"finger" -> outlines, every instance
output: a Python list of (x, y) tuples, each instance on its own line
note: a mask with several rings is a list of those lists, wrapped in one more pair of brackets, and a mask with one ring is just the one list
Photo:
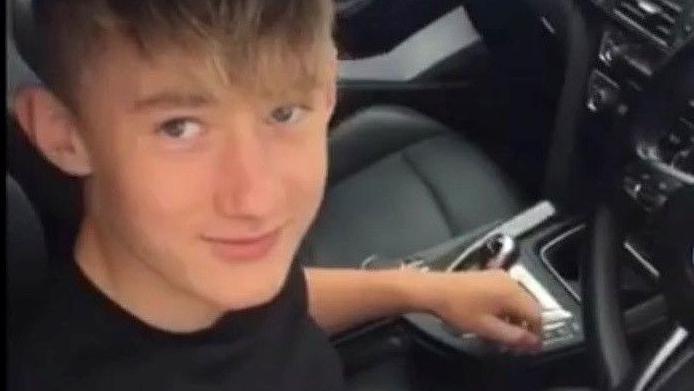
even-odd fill
[(518, 294), (512, 297), (504, 311), (505, 314), (519, 321), (519, 322), (527, 324), (529, 330), (536, 335), (541, 335), (542, 329), (541, 308), (538, 302), (531, 296), (521, 289)]
[(541, 346), (541, 342), (539, 337), (531, 332), (519, 326), (507, 322), (501, 319), (491, 316), (487, 316), (481, 321), (479, 327), (475, 330), (478, 335), (483, 338), (490, 339), (511, 347), (521, 348), (525, 350), (534, 350)]

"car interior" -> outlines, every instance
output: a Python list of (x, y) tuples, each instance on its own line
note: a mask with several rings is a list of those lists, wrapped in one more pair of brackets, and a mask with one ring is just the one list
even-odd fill
[[(507, 353), (471, 334), (460, 334), (429, 314), (409, 314), (368, 324), (335, 337), (333, 342), (342, 356), (349, 385), (354, 390), (435, 390), (537, 390), (555, 387), (581, 387), (598, 390), (694, 390), (694, 186), (694, 0), (335, 0), (337, 12), (335, 35), (340, 55), (339, 98), (329, 132), (330, 169), (324, 203), (300, 250), (300, 261), (312, 266), (372, 269), (405, 268), (453, 273), (501, 266), (539, 301), (543, 312), (543, 350), (534, 354)], [(13, 333), (31, 322), (31, 312), (53, 267), (51, 255), (70, 245), (80, 219), (79, 182), (61, 174), (35, 152), (15, 123), (8, 105), (6, 114), (7, 267), (10, 348)], [(14, 88), (25, 83), (40, 83), (30, 69), (39, 69), (31, 0), (7, 1), (8, 103)]]

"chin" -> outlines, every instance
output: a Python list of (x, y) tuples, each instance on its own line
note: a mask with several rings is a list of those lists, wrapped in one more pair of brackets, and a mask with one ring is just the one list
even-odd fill
[(248, 309), (264, 305), (272, 301), (280, 293), (282, 286), (281, 284), (277, 286), (267, 285), (255, 287), (252, 291), (238, 292), (232, 296), (218, 297), (215, 301), (217, 305), (225, 311), (236, 311)]
[[(225, 311), (240, 310), (260, 306), (272, 301), (280, 292), (284, 286), (289, 271), (290, 263), (281, 266), (276, 264), (272, 267), (254, 268), (250, 270), (236, 270), (230, 277), (221, 279), (217, 276), (216, 290), (209, 283), (205, 284), (208, 289), (208, 296), (214, 303)], [(209, 292), (209, 288), (213, 288), (215, 292)]]

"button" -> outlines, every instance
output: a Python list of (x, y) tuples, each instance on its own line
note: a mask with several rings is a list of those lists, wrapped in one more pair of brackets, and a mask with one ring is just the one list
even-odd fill
[(550, 330), (552, 331), (548, 331), (544, 332), (543, 336), (544, 340), (556, 340), (560, 338), (560, 335), (558, 334), (558, 330)]
[(623, 182), (624, 188), (628, 195), (632, 197), (632, 198), (636, 198), (638, 194), (641, 190), (643, 185), (637, 180), (632, 177), (628, 176), (626, 177), (625, 177)]
[(659, 208), (666, 202), (667, 198), (665, 195), (657, 191), (644, 187), (637, 195), (637, 201), (641, 204), (648, 209), (655, 209)]
[(678, 118), (678, 122), (677, 125), (678, 129), (685, 130), (694, 130), (694, 123), (692, 122), (692, 118), (694, 114), (694, 109), (690, 108), (688, 113)]
[(546, 311), (542, 312), (541, 316), (542, 318), (543, 324), (555, 323), (569, 319), (573, 317), (571, 313), (562, 309), (556, 309), (554, 310)]
[(598, 113), (608, 110), (616, 106), (619, 98), (618, 92), (612, 88), (605, 86), (607, 87), (596, 87), (589, 95), (586, 105), (589, 110), (593, 112)]
[(562, 327), (557, 329), (555, 332), (556, 335), (560, 338), (567, 338), (572, 336), (573, 335), (572, 330), (566, 325)]
[(564, 322), (557, 322), (555, 323), (551, 323), (543, 325), (543, 330), (546, 331), (552, 331), (565, 326), (567, 324)]
[(690, 148), (682, 151), (675, 155), (672, 162), (673, 167), (682, 171), (690, 174), (694, 174), (694, 147), (690, 147)]
[(682, 185), (680, 182), (674, 179), (670, 178), (664, 178), (659, 181), (657, 187), (658, 190), (666, 194), (672, 193), (674, 191), (680, 188)]
[(681, 135), (682, 134), (674, 133), (676, 132), (672, 132), (668, 134), (667, 138), (667, 142), (672, 146), (676, 148), (682, 146), (684, 143), (684, 141)]
[(568, 339), (574, 335), (573, 332), (569, 326), (563, 323), (562, 327), (557, 328), (552, 330), (547, 330), (543, 331), (543, 341), (555, 342)]
[(427, 267), (423, 265), (426, 261), (424, 259), (416, 258), (412, 258), (410, 259), (406, 259), (400, 263), (400, 269), (417, 269), (422, 270), (420, 269), (425, 268)]

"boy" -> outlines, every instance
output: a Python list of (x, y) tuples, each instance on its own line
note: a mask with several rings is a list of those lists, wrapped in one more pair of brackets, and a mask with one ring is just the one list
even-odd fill
[[(342, 388), (340, 366), (325, 334), (342, 331), (366, 321), (410, 311), (431, 312), (453, 326), (520, 349), (538, 348), (539, 306), (503, 272), (439, 273), (303, 269), (293, 258), (318, 209), (325, 184), (327, 157), (327, 125), (335, 103), (337, 57), (331, 38), (333, 12), (331, 0), (46, 0), (38, 2), (37, 16), (45, 66), (38, 70), (47, 87), (24, 88), (15, 95), (14, 115), (39, 152), (64, 172), (84, 179), (84, 214), (74, 248), (55, 280), (35, 327), (26, 334), (16, 387), (31, 390), (232, 390), (334, 390)], [(504, 321), (509, 318), (531, 325), (528, 329)]]

